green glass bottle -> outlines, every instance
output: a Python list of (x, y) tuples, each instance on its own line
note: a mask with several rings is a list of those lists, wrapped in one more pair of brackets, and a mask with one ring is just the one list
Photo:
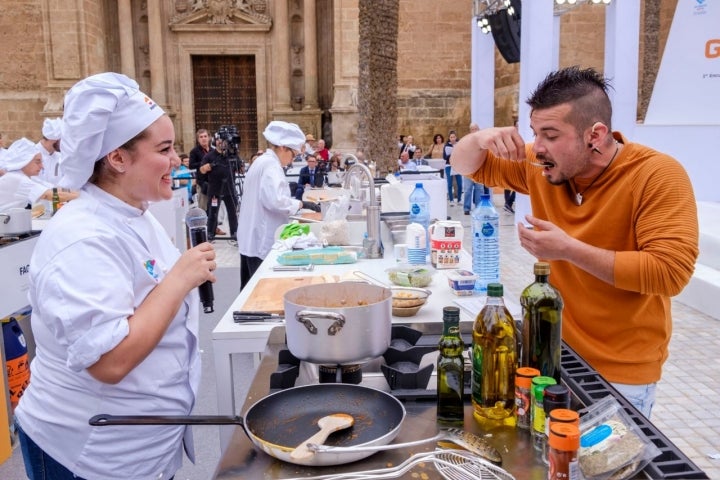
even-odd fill
[(460, 334), (459, 320), (460, 312), (458, 307), (443, 307), (443, 333), (439, 341), (439, 354), (437, 362), (437, 418), (440, 423), (460, 424), (464, 423), (464, 403), (463, 399), (464, 387), (464, 363), (463, 358), (464, 344)]
[(516, 419), (514, 414), (515, 400), (515, 372), (517, 368), (516, 343), (516, 328), (515, 323), (503, 300), (503, 285), (498, 283), (489, 283), (487, 290), (487, 302), (476, 318), (473, 329), (473, 348), (472, 400), (474, 417), (482, 424), (496, 424), (516, 426)]
[(550, 265), (546, 262), (536, 262), (534, 266), (535, 281), (524, 289), (520, 298), (523, 317), (522, 348), (520, 360), (520, 365), (524, 367), (530, 367), (539, 369), (542, 376), (552, 377), (559, 385), (561, 380), (561, 357), (563, 300), (558, 290), (549, 283)]

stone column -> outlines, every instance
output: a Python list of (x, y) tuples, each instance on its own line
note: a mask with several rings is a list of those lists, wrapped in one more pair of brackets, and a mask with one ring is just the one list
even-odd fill
[(150, 94), (155, 102), (164, 108), (167, 105), (163, 48), (161, 2), (155, 1), (147, 2), (148, 16), (149, 54), (151, 90)]
[(304, 74), (305, 78), (304, 87), (305, 100), (304, 105), (304, 110), (314, 110), (318, 108), (318, 99), (317, 95), (318, 85), (318, 71), (316, 17), (316, 4), (315, 0), (304, 0), (304, 10), (303, 14), (304, 20), (304, 52), (305, 70)]
[(286, 111), (290, 110), (290, 84), (289, 80), (290, 74), (289, 39), (288, 0), (280, 0), (275, 3), (276, 9), (273, 28), (276, 34), (276, 41), (273, 53), (277, 61), (271, 62), (272, 70), (271, 76), (275, 79), (276, 83), (275, 91), (277, 95), (275, 109)]
[(132, 13), (131, 0), (118, 0), (119, 37), (120, 45), (121, 67), (121, 73), (135, 79), (135, 67)]

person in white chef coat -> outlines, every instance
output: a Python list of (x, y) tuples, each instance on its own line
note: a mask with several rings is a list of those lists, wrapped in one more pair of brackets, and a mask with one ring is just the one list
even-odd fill
[(60, 167), (61, 157), (61, 134), (62, 118), (55, 118), (53, 119), (47, 118), (43, 121), (42, 132), (42, 138), (37, 144), (38, 149), (42, 155), (43, 168), (39, 176), (40, 179), (52, 185), (56, 185), (61, 177)]
[[(26, 208), (41, 200), (52, 201), (53, 190), (52, 186), (36, 179), (43, 166), (40, 152), (36, 144), (25, 138), (21, 138), (15, 141), (6, 152), (3, 164), (7, 171), (5, 175), (0, 176), (0, 213), (13, 208)], [(61, 203), (77, 198), (77, 192), (59, 189), (58, 193)]]
[(240, 207), (238, 224), (243, 227), (244, 234), (238, 234), (238, 246), (241, 262), (241, 288), (242, 290), (269, 252), (274, 242), (274, 234), (277, 228), (287, 222), (290, 215), (294, 214), (303, 207), (319, 211), (317, 204), (294, 199), (290, 194), (289, 186), (283, 167), (292, 163), (294, 157), (302, 153), (305, 146), (306, 136), (296, 124), (282, 121), (272, 121), (267, 126), (263, 133), (269, 147), (262, 155), (255, 159), (245, 178), (243, 197)]
[(171, 170), (181, 162), (174, 149), (175, 133), (171, 119), (128, 76), (103, 72), (80, 81), (71, 88), (65, 98), (62, 136), (63, 150), (61, 187), (80, 188), (80, 195), (52, 217), (39, 239), (30, 261), (29, 297), (33, 311), (32, 327), (38, 350), (31, 365), (32, 379), (15, 412), (26, 471), (31, 479), (49, 478), (126, 479), (171, 478), (182, 465), (183, 445), (192, 461), (193, 449), (190, 426), (90, 426), (88, 420), (96, 414), (133, 414), (188, 415), (195, 405), (200, 379), (198, 328), (199, 301), (196, 287), (206, 281), (215, 281), (215, 250), (206, 241), (181, 255), (157, 220), (148, 210), (148, 203), (172, 198)]

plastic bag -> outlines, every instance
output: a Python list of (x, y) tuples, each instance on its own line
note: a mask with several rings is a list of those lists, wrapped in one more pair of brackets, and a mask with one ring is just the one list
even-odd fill
[(330, 222), (342, 220), (346, 220), (350, 205), (350, 197), (347, 195), (341, 195), (328, 204), (327, 210), (324, 214), (323, 221)]
[(326, 221), (322, 223), (320, 234), (320, 239), (326, 241), (328, 245), (332, 246), (339, 245), (348, 245), (350, 241), (349, 238), (349, 228), (346, 220), (337, 220), (333, 221)]
[(655, 444), (645, 436), (640, 428), (625, 411), (619, 402), (610, 395), (581, 411), (581, 443), (578, 455), (580, 468), (586, 480), (620, 480), (630, 478), (644, 467), (661, 452)]

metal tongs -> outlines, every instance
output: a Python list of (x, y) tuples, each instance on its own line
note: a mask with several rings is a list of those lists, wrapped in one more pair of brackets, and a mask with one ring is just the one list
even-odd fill
[(241, 323), (247, 325), (252, 324), (281, 323), (285, 316), (267, 312), (253, 311), (233, 311), (233, 319), (235, 323)]

